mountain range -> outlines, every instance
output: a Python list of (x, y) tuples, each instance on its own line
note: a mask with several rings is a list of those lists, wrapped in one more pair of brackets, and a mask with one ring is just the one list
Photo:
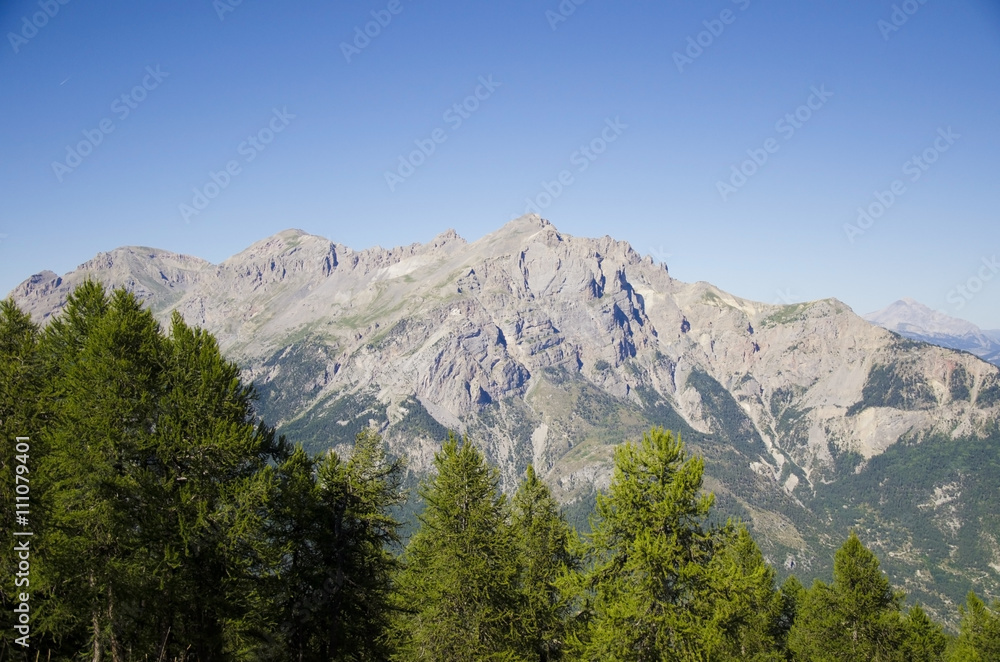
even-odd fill
[[(577, 525), (584, 528), (597, 491), (608, 484), (613, 446), (657, 424), (676, 431), (706, 462), (706, 487), (716, 493), (716, 512), (748, 523), (772, 564), (805, 580), (829, 573), (833, 551), (853, 528), (880, 554), (893, 581), (944, 619), (969, 589), (1000, 598), (1000, 433), (1000, 369), (972, 354), (917, 341), (868, 322), (834, 298), (779, 306), (738, 298), (706, 282), (684, 283), (621, 240), (567, 236), (537, 215), (527, 215), (470, 244), (450, 230), (424, 244), (357, 250), (294, 229), (279, 233), (218, 264), (150, 248), (125, 247), (102, 253), (63, 277), (47, 271), (27, 279), (10, 294), (41, 324), (57, 313), (74, 287), (88, 278), (135, 291), (162, 321), (177, 309), (189, 323), (209, 329), (258, 389), (260, 415), (314, 452), (346, 447), (364, 424), (378, 426), (393, 453), (407, 458), (411, 485), (424, 476), (449, 429), (466, 435), (500, 467), (504, 488), (512, 489), (530, 462), (543, 475)], [(878, 316), (878, 324), (893, 324), (891, 311)]]
[(904, 298), (878, 311), (862, 316), (870, 322), (909, 338), (941, 346), (970, 352), (995, 365), (1000, 365), (1000, 330), (982, 330), (972, 323), (940, 313), (910, 298)]

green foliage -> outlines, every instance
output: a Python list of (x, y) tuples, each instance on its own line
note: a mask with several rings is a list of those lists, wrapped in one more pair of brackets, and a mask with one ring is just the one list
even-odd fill
[[(65, 313), (47, 328), (40, 345), (48, 367), (50, 421), (44, 433), (52, 448), (39, 467), (52, 482), (47, 522), (53, 533), (39, 541), (45, 557), (51, 560), (50, 581), (59, 587), (59, 602), (44, 628), (54, 638), (84, 639), (95, 657), (103, 651), (120, 658), (128, 650), (163, 651), (169, 658), (184, 651), (205, 659), (219, 655), (227, 646), (227, 621), (239, 618), (239, 601), (227, 590), (222, 569), (230, 566), (229, 551), (239, 531), (230, 526), (240, 514), (231, 488), (251, 482), (269, 461), (282, 458), (285, 444), (253, 420), (250, 389), (239, 382), (239, 368), (223, 359), (212, 336), (187, 327), (175, 314), (168, 337), (133, 296), (121, 290), (108, 294), (90, 282), (71, 295)], [(75, 615), (59, 621), (59, 613)]]
[(992, 609), (988, 608), (984, 602), (976, 596), (975, 592), (970, 592), (965, 606), (960, 607), (961, 621), (960, 633), (948, 657), (951, 662), (983, 662), (1000, 660), (1000, 602), (994, 602)]
[[(45, 439), (37, 434), (45, 419), (39, 406), (43, 385), (40, 372), (41, 360), (38, 349), (38, 330), (31, 320), (8, 299), (0, 302), (0, 437), (0, 529), (4, 534), (4, 543), (0, 548), (0, 626), (0, 649), (12, 645), (16, 617), (13, 611), (18, 593), (30, 593), (34, 609), (44, 603), (48, 588), (40, 580), (40, 558), (29, 552), (35, 570), (30, 585), (24, 585), (25, 577), (15, 578), (19, 559), (13, 549), (16, 541), (10, 531), (41, 531), (44, 522), (41, 510), (45, 501), (46, 482), (38, 470), (38, 461), (47, 454)], [(28, 507), (27, 515), (29, 526), (15, 526), (15, 503)], [(16, 502), (17, 474), (30, 491)], [(17, 437), (28, 437), (29, 453), (17, 453)], [(23, 464), (29, 473), (16, 474), (17, 466)]]
[[(0, 473), (10, 472), (9, 442), (15, 435), (32, 437), (31, 563), (32, 647), (43, 659), (196, 660), (285, 659), (289, 649), (301, 660), (385, 659), (390, 590), (397, 563), (388, 548), (397, 541), (395, 521), (386, 513), (401, 500), (398, 463), (386, 462), (378, 436), (365, 431), (347, 463), (332, 455), (318, 465), (254, 417), (252, 388), (241, 383), (239, 367), (223, 358), (212, 335), (188, 327), (175, 313), (167, 335), (133, 296), (121, 289), (110, 293), (90, 281), (69, 296), (65, 310), (41, 334), (10, 301), (0, 305), (0, 420), (4, 434)], [(11, 495), (4, 492), (2, 517), (13, 511)], [(6, 626), (11, 596), (3, 586)], [(313, 589), (327, 590), (321, 601), (308, 594)], [(6, 570), (14, 560), (5, 551), (1, 561)], [(9, 650), (9, 629), (4, 629), (4, 650)]]
[[(894, 580), (900, 583), (917, 569), (933, 574), (934, 588), (958, 604), (973, 587), (996, 592), (1000, 586), (988, 564), (993, 555), (987, 536), (1000, 529), (1000, 435), (995, 431), (986, 437), (953, 439), (938, 436), (900, 441), (869, 460), (859, 473), (846, 473), (829, 485), (818, 484), (813, 503), (816, 510), (825, 513), (840, 531), (852, 528), (879, 529), (906, 540), (920, 555), (895, 555), (885, 559), (885, 568)], [(949, 516), (963, 523), (957, 530), (946, 526), (931, 508), (944, 487), (955, 498), (947, 504)], [(981, 577), (979, 587), (974, 587), (967, 578), (970, 571)], [(934, 596), (917, 593), (918, 599), (929, 602)]]
[(442, 439), (447, 437), (448, 430), (435, 419), (431, 415), (420, 401), (415, 396), (410, 396), (399, 405), (408, 412), (397, 424), (395, 429), (401, 434), (406, 434), (423, 436), (433, 439)]
[(761, 326), (765, 328), (776, 325), (787, 324), (804, 319), (809, 309), (812, 304), (808, 302), (780, 306), (779, 310), (762, 320)]
[(515, 537), (521, 604), (516, 611), (519, 621), (518, 630), (524, 633), (525, 642), (538, 660), (546, 661), (560, 659), (565, 640), (566, 625), (569, 608), (568, 602), (557, 586), (559, 578), (577, 570), (577, 560), (571, 552), (571, 533), (549, 489), (539, 478), (530, 464), (513, 500), (511, 520)]
[(904, 632), (901, 650), (903, 659), (909, 662), (938, 662), (943, 660), (948, 640), (940, 626), (932, 621), (920, 605), (915, 605), (908, 611), (903, 624)]
[(370, 426), (370, 420), (383, 421), (386, 415), (385, 406), (376, 399), (374, 392), (363, 390), (358, 392), (344, 395), (333, 395), (318, 403), (311, 409), (295, 419), (281, 426), (280, 430), (282, 434), (299, 441), (308, 452), (321, 453), (338, 444), (350, 444), (359, 432)]
[(713, 498), (701, 493), (704, 463), (698, 458), (686, 458), (680, 439), (656, 427), (637, 444), (627, 442), (615, 450), (615, 465), (608, 494), (598, 494), (596, 516), (585, 547), (587, 568), (575, 584), (579, 609), (572, 641), (573, 653), (584, 660), (649, 660), (672, 659), (778, 659), (774, 631), (782, 606), (773, 586), (773, 573), (744, 529), (730, 526), (715, 529), (706, 525)]
[(904, 634), (900, 608), (902, 596), (894, 591), (880, 569), (878, 560), (853, 533), (835, 555), (833, 584), (829, 585), (817, 580), (802, 601), (789, 638), (789, 646), (799, 659), (816, 661), (869, 660), (873, 661), (902, 660), (900, 649)]
[(970, 400), (970, 394), (973, 381), (971, 377), (962, 365), (958, 365), (951, 373), (949, 377), (949, 393), (953, 401), (966, 401)]
[(264, 361), (262, 367), (275, 372), (274, 380), (258, 385), (259, 397), (257, 404), (259, 413), (263, 416), (276, 419), (281, 418), (283, 414), (300, 409), (302, 404), (307, 401), (311, 390), (318, 389), (334, 351), (322, 340), (306, 334), (301, 340), (293, 343), (272, 355)]
[(983, 408), (992, 406), (1000, 402), (1000, 380), (995, 373), (984, 378), (981, 384), (975, 403), (977, 407)]
[(321, 459), (309, 459), (301, 448), (276, 468), (272, 512), (265, 529), (270, 546), (282, 552), (271, 571), (268, 612), (278, 620), (268, 646), (255, 653), (261, 658), (311, 660), (384, 660), (389, 652), (386, 634), (391, 613), (391, 586), (399, 562), (388, 550), (398, 542), (398, 523), (389, 513), (403, 498), (400, 488), (402, 463), (386, 459), (379, 434), (367, 428), (358, 433), (351, 456), (345, 463), (334, 452)]
[(728, 531), (709, 567), (711, 586), (711, 613), (704, 628), (712, 637), (706, 636), (706, 658), (714, 660), (751, 660), (759, 662), (784, 660), (783, 652), (787, 630), (786, 615), (788, 608), (785, 597), (775, 589), (775, 571), (765, 561), (758, 547), (744, 527), (740, 526), (734, 531)]
[(508, 519), (509, 504), (499, 490), (499, 477), (496, 469), (487, 465), (481, 453), (469, 442), (460, 443), (452, 434), (433, 461), (438, 473), (421, 486), (420, 493), (427, 505), (419, 517), (420, 527), (408, 544), (404, 557), (404, 568), (398, 580), (400, 613), (397, 624), (397, 660), (503, 660), (522, 659), (529, 644), (518, 636), (516, 610), (520, 603), (518, 591), (517, 545)]
[(925, 409), (936, 405), (937, 401), (932, 388), (920, 375), (917, 370), (908, 370), (905, 364), (873, 365), (862, 391), (862, 400), (850, 407), (847, 412), (848, 417), (854, 415), (867, 408), (874, 407), (889, 407), (901, 409)]

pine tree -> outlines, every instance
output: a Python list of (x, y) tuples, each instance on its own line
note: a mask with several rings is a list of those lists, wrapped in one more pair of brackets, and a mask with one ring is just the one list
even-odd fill
[(274, 608), (279, 622), (271, 648), (273, 655), (286, 655), (298, 660), (375, 660), (388, 658), (387, 631), (390, 623), (392, 582), (399, 563), (389, 549), (398, 543), (398, 523), (390, 511), (404, 499), (401, 487), (402, 462), (387, 460), (379, 434), (367, 428), (358, 433), (350, 459), (344, 463), (334, 452), (319, 460), (310, 459), (300, 448), (276, 470), (277, 488), (268, 522), (269, 541), (283, 552), (274, 579)]
[(781, 611), (775, 626), (775, 636), (787, 659), (791, 659), (791, 653), (788, 649), (788, 641), (791, 629), (797, 617), (800, 607), (804, 601), (807, 593), (806, 589), (795, 576), (791, 575), (782, 584), (779, 591), (781, 599)]
[(713, 497), (701, 494), (703, 463), (699, 458), (686, 459), (681, 441), (660, 428), (654, 428), (637, 444), (627, 442), (615, 449), (613, 473), (608, 493), (598, 495), (596, 517), (588, 543), (589, 568), (582, 578), (583, 602), (579, 620), (586, 624), (574, 641), (574, 654), (585, 660), (634, 660), (695, 659), (705, 649), (705, 622), (709, 616), (704, 597), (711, 589), (708, 565), (714, 553), (715, 535), (706, 523)]
[[(241, 381), (239, 366), (224, 359), (213, 336), (202, 330), (189, 328), (175, 312), (164, 348), (163, 369), (155, 423), (143, 477), (143, 489), (156, 506), (146, 516), (159, 558), (172, 560), (168, 563), (159, 562), (159, 605), (163, 613), (158, 637), (183, 650), (193, 641), (190, 652), (208, 659), (229, 647), (234, 628), (243, 621), (253, 577), (251, 568), (242, 568), (236, 551), (247, 544), (238, 538), (252, 534), (235, 526), (245, 508), (252, 513), (262, 505), (250, 498), (267, 479), (268, 462), (281, 461), (289, 451), (284, 440), (276, 437), (273, 430), (257, 421), (253, 409), (253, 389)], [(205, 595), (205, 586), (215, 586), (219, 589)]]
[(37, 467), (49, 484), (44, 535), (39, 541), (52, 596), (38, 620), (42, 635), (49, 634), (66, 654), (84, 654), (95, 659), (189, 655), (204, 660), (219, 659), (239, 636), (232, 630), (245, 614), (251, 563), (238, 560), (240, 508), (259, 509), (250, 489), (266, 472), (268, 462), (280, 460), (285, 451), (270, 429), (255, 422), (251, 389), (240, 382), (238, 366), (224, 360), (210, 334), (190, 329), (175, 315), (169, 336), (163, 334), (151, 313), (124, 289), (109, 294), (90, 281), (73, 292), (64, 311), (46, 329), (39, 344), (42, 399), (48, 411), (43, 433), (48, 448)]
[(992, 610), (973, 592), (969, 592), (966, 606), (960, 608), (961, 623), (959, 635), (948, 657), (951, 662), (991, 662), (1000, 659), (1000, 602), (994, 602)]
[[(400, 523), (392, 512), (406, 500), (402, 487), (403, 461), (398, 459), (390, 460), (386, 455), (381, 437), (374, 429), (366, 428), (356, 435), (354, 450), (346, 464), (344, 490), (347, 500), (345, 535), (348, 546), (347, 563), (334, 569), (338, 620), (328, 623), (325, 632), (330, 642), (330, 651), (353, 651), (350, 655), (342, 653), (332, 659), (355, 660), (385, 660), (389, 654), (388, 631), (391, 624), (393, 582), (399, 569), (399, 562), (392, 550), (400, 544), (399, 531)], [(323, 465), (319, 473), (324, 505), (329, 506), (335, 494), (328, 488)]]
[(711, 606), (711, 615), (704, 628), (706, 656), (713, 660), (728, 660), (779, 661), (784, 659), (784, 636), (782, 620), (785, 614), (786, 605), (782, 595), (775, 588), (775, 571), (766, 562), (758, 547), (745, 527), (740, 525), (733, 532), (725, 531), (718, 551), (709, 566), (710, 591), (706, 600)]
[(496, 469), (487, 465), (481, 453), (467, 440), (461, 443), (451, 434), (435, 458), (436, 475), (422, 484), (420, 491), (426, 507), (419, 517), (420, 526), (408, 545), (404, 556), (405, 568), (399, 579), (399, 606), (404, 611), (397, 624), (398, 660), (433, 660), (437, 662), (470, 662), (478, 660), (508, 660), (527, 659), (526, 645), (516, 630), (516, 610), (518, 606), (516, 550), (508, 518), (508, 503), (499, 490), (499, 477)]
[(943, 660), (947, 643), (947, 639), (940, 625), (934, 623), (919, 605), (915, 605), (910, 609), (905, 618), (903, 626), (904, 630), (901, 650), (903, 658), (909, 662), (939, 662)]
[(892, 589), (887, 577), (881, 572), (877, 557), (861, 543), (853, 531), (835, 556), (833, 584), (829, 586), (817, 580), (805, 596), (789, 637), (789, 646), (799, 659), (836, 662), (859, 659), (877, 661), (902, 660), (903, 621), (900, 610), (902, 596)]
[(88, 283), (71, 296), (64, 315), (48, 326), (43, 341), (55, 398), (50, 454), (42, 467), (54, 478), (52, 527), (62, 535), (46, 541), (59, 569), (66, 609), (86, 619), (92, 657), (101, 658), (106, 650), (114, 658), (123, 659), (129, 646), (154, 647), (141, 610), (143, 596), (153, 597), (156, 584), (152, 577), (156, 567), (143, 532), (144, 517), (153, 507), (143, 490), (140, 482), (149, 456), (148, 441), (153, 428), (163, 345), (156, 322), (131, 296), (122, 291), (108, 298), (101, 287)]
[[(26, 660), (31, 649), (21, 649), (13, 640), (20, 635), (13, 629), (17, 621), (13, 610), (20, 592), (29, 594), (32, 624), (29, 642), (31, 648), (43, 650), (51, 644), (45, 623), (53, 624), (62, 620), (52, 617), (51, 587), (46, 581), (45, 558), (39, 554), (39, 541), (46, 532), (44, 515), (47, 485), (44, 474), (39, 471), (39, 461), (48, 453), (44, 430), (46, 411), (42, 393), (43, 387), (38, 327), (8, 298), (0, 303), (0, 531), (4, 532), (7, 541), (0, 550), (0, 605), (0, 650), (11, 651), (24, 650)], [(29, 546), (30, 575), (17, 577), (19, 559), (13, 548), (15, 543)], [(12, 531), (31, 532), (33, 536), (10, 539)], [(15, 515), (25, 518), (15, 526)]]
[[(286, 660), (386, 660), (393, 577), (399, 563), (389, 549), (399, 542), (391, 510), (401, 502), (401, 463), (386, 459), (380, 436), (368, 429), (359, 434), (351, 457), (344, 463), (334, 453), (318, 461), (292, 448), (254, 415), (252, 387), (241, 382), (239, 366), (225, 360), (211, 334), (188, 327), (175, 312), (167, 335), (136, 298), (122, 289), (110, 293), (91, 281), (74, 290), (64, 311), (41, 333), (10, 301), (0, 305), (0, 416), (5, 445), (24, 429), (32, 432), (32, 496), (42, 501), (43, 516), (32, 515), (38, 546), (32, 553), (33, 646), (46, 646), (56, 659), (111, 659)], [(7, 455), (0, 459), (0, 475), (11, 471)], [(11, 597), (3, 586), (0, 597), (9, 605)], [(6, 507), (0, 517), (10, 517), (14, 508)], [(7, 506), (14, 496), (2, 493)]]
[(539, 478), (530, 464), (526, 471), (526, 475), (512, 501), (512, 524), (517, 546), (520, 588), (522, 605), (518, 608), (519, 628), (537, 659), (544, 662), (561, 658), (566, 639), (565, 624), (569, 604), (557, 586), (559, 577), (578, 568), (577, 563), (570, 550), (571, 532), (549, 488)]

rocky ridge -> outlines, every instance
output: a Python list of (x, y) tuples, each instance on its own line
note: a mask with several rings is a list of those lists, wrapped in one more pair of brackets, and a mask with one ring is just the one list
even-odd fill
[(446, 428), (469, 434), (500, 465), (508, 488), (532, 462), (567, 504), (584, 504), (608, 479), (612, 445), (657, 423), (680, 431), (707, 460), (710, 487), (766, 537), (773, 558), (813, 559), (825, 543), (821, 513), (809, 503), (823, 487), (863, 468), (901, 440), (937, 435), (949, 439), (982, 438), (1000, 409), (1000, 370), (972, 355), (911, 341), (866, 321), (834, 299), (782, 306), (744, 300), (706, 283), (683, 283), (623, 241), (570, 237), (539, 217), (529, 214), (470, 244), (449, 230), (425, 244), (358, 251), (296, 230), (285, 230), (218, 264), (152, 249), (128, 247), (102, 254), (61, 278), (49, 272), (30, 277), (11, 294), (38, 321), (58, 311), (71, 289), (88, 277), (133, 290), (164, 320), (176, 309), (191, 323), (208, 328), (260, 389), (262, 414), (314, 450), (345, 445), (362, 424), (378, 424), (394, 451), (407, 457), (415, 476), (427, 470)]

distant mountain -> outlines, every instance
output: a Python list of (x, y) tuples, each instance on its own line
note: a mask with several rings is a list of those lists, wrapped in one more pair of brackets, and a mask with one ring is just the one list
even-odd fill
[(742, 518), (754, 530), (768, 558), (805, 579), (828, 573), (833, 551), (853, 527), (880, 553), (894, 581), (945, 618), (970, 588), (1000, 598), (1000, 432), (1000, 370), (972, 355), (908, 340), (868, 323), (835, 299), (780, 306), (740, 299), (707, 283), (684, 283), (622, 241), (567, 236), (536, 215), (529, 214), (470, 244), (450, 230), (425, 244), (357, 250), (294, 229), (281, 232), (218, 264), (149, 248), (125, 247), (101, 254), (62, 277), (50, 272), (31, 277), (12, 292), (16, 301), (42, 323), (61, 308), (72, 289), (88, 277), (141, 295), (161, 321), (176, 309), (190, 322), (209, 329), (260, 391), (259, 411), (282, 432), (316, 452), (346, 446), (363, 424), (379, 426), (392, 451), (407, 458), (412, 483), (427, 472), (448, 428), (468, 435), (501, 469), (504, 486), (511, 489), (530, 462), (545, 477), (576, 522), (584, 527), (596, 490), (609, 484), (612, 447), (656, 424), (676, 431), (706, 462), (706, 487), (716, 493), (717, 513)]
[(880, 310), (863, 316), (867, 321), (900, 334), (905, 337), (945, 347), (967, 351), (1000, 367), (1000, 330), (984, 331), (968, 321), (957, 319), (936, 311), (910, 298), (904, 298)]

